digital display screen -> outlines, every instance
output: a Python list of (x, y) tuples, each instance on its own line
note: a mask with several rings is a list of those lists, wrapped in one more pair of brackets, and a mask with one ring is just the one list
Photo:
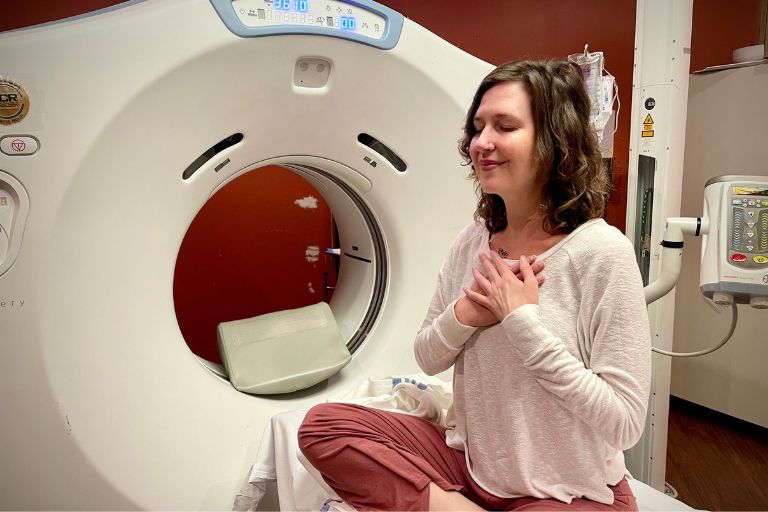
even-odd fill
[(768, 188), (753, 187), (737, 186), (732, 187), (732, 195), (762, 196), (768, 197)]
[(274, 8), (278, 10), (289, 11), (295, 11), (305, 13), (308, 11), (308, 0), (274, 0)]
[(356, 21), (354, 17), (342, 16), (340, 20), (340, 28), (343, 30), (356, 30)]
[(347, 39), (358, 40), (365, 38), (376, 40), (384, 40), (389, 37), (388, 20), (374, 9), (363, 7), (353, 0), (212, 0), (217, 3), (229, 1), (240, 23), (235, 26), (235, 30), (245, 30), (249, 34), (267, 29), (270, 34), (281, 33), (305, 33), (313, 34), (335, 32), (334, 36)]

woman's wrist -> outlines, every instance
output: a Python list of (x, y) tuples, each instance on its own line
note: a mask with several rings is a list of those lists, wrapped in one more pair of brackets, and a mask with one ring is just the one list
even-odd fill
[(455, 302), (454, 307), (454, 315), (458, 323), (465, 326), (471, 326), (471, 319), (469, 316), (469, 308), (466, 307), (468, 299), (465, 296)]

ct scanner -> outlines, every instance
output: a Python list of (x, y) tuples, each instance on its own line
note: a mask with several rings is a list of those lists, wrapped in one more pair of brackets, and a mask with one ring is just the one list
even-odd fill
[[(0, 127), (0, 191), (6, 199), (0, 222), (6, 242), (0, 251), (0, 321), (1, 343), (0, 502), (2, 508), (227, 509), (241, 484), (268, 419), (276, 413), (322, 401), (369, 377), (419, 371), (412, 356), (412, 339), (425, 313), (444, 254), (457, 231), (471, 220), (475, 197), (455, 149), (465, 111), (477, 84), (492, 66), (454, 47), (391, 10), (368, 1), (309, 0), (279, 11), (277, 2), (254, 0), (168, 0), (127, 3), (91, 16), (0, 34), (0, 77), (17, 85), (29, 97), (26, 117)], [(206, 200), (228, 181), (249, 170), (276, 163), (301, 174), (321, 192), (335, 215), (342, 246), (340, 273), (331, 307), (354, 356), (350, 364), (326, 383), (290, 396), (257, 397), (240, 393), (189, 351), (176, 322), (172, 293), (175, 259), (187, 227)], [(27, 151), (15, 154), (10, 142), (28, 142)], [(403, 166), (380, 145), (384, 144), (402, 160)]]
[[(393, 11), (368, 0), (134, 0), (112, 8), (61, 22), (0, 34), (0, 412), (0, 509), (228, 509), (245, 478), (269, 418), (280, 412), (304, 407), (342, 394), (368, 377), (417, 372), (411, 345), (431, 295), (437, 271), (455, 234), (470, 221), (475, 199), (455, 149), (465, 111), (477, 84), (492, 66), (456, 48)], [(237, 392), (212, 364), (195, 356), (185, 343), (175, 319), (172, 288), (177, 254), (188, 225), (210, 196), (242, 174), (270, 164), (282, 165), (313, 183), (331, 207), (339, 230), (342, 254), (337, 285), (330, 306), (354, 359), (324, 383), (290, 395), (252, 396)], [(655, 508), (641, 498), (641, 508), (655, 510), (686, 508), (640, 483), (632, 488), (665, 498)]]

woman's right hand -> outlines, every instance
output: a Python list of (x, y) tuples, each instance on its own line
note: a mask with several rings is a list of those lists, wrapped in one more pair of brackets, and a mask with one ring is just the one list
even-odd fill
[[(499, 321), (491, 311), (484, 307), (469, 299), (465, 296), (455, 303), (454, 311), (457, 319), (462, 325), (474, 327), (483, 327), (493, 325)], [(540, 273), (544, 268), (544, 262), (536, 261), (536, 256), (529, 256), (528, 260), (538, 283), (539, 287), (544, 283), (544, 276)], [(519, 261), (515, 261), (510, 265), (510, 269), (520, 278)], [(483, 293), (477, 282), (474, 280), (469, 290), (479, 293)]]

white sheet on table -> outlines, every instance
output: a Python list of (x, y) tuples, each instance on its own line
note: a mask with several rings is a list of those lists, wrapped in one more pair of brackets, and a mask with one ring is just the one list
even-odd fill
[(632, 478), (629, 483), (637, 500), (639, 510), (645, 512), (661, 512), (672, 511), (695, 510), (682, 502), (671, 497), (640, 481)]
[[(233, 510), (254, 510), (266, 492), (267, 482), (277, 482), (278, 499), (281, 510), (314, 511), (333, 509), (350, 510), (322, 480), (313, 467), (314, 477), (301, 463), (297, 443), (298, 429), (307, 411), (303, 409), (278, 414), (271, 419), (265, 430), (247, 481), (234, 501)], [(422, 374), (401, 377), (378, 379), (369, 378), (344, 396), (327, 401), (353, 403), (386, 410), (416, 415), (437, 423), (444, 424), (447, 410), (452, 401), (451, 386), (440, 379)]]
[(409, 376), (380, 379), (369, 378), (349, 393), (337, 400), (332, 401), (354, 403), (370, 407), (397, 412), (401, 412), (419, 416), (446, 427), (445, 420), (448, 409), (452, 402), (452, 389), (450, 385), (435, 377), (431, 377), (423, 374)]

